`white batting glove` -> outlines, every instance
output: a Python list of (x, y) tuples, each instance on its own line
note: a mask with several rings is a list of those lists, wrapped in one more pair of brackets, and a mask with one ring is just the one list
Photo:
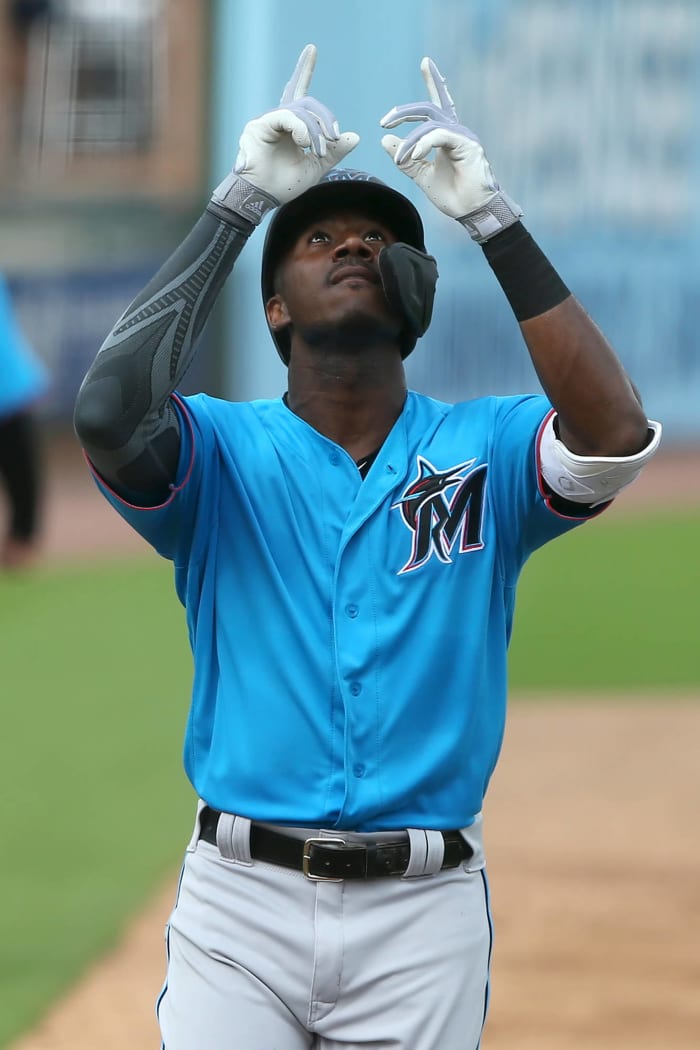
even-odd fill
[[(479, 139), (471, 130), (460, 124), (446, 82), (432, 59), (425, 57), (421, 63), (421, 70), (431, 100), (393, 107), (379, 122), (383, 128), (393, 128), (404, 122), (422, 122), (422, 126), (416, 129), (403, 140), (395, 135), (385, 135), (380, 142), (400, 170), (413, 179), (426, 195), (442, 212), (463, 224), (476, 242), (482, 243), (517, 221), (522, 214), (521, 208), (502, 191), (494, 176)], [(433, 159), (427, 159), (433, 149)]]
[(306, 93), (316, 64), (317, 48), (309, 43), (301, 53), (293, 73), (283, 92), (279, 107), (249, 122), (245, 127), (239, 141), (239, 151), (233, 170), (213, 192), (212, 201), (235, 212), (256, 225), (267, 211), (298, 196), (317, 182), (328, 171), (343, 159), (359, 143), (359, 136), (353, 132), (340, 133), (337, 119), (327, 107)]

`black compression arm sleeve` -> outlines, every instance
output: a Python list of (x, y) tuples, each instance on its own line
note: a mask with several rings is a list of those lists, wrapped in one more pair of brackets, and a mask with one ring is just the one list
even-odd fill
[(126, 310), (102, 346), (78, 393), (74, 420), (77, 434), (93, 464), (107, 482), (124, 495), (141, 494), (144, 502), (159, 502), (167, 493), (169, 485), (174, 481), (179, 455), (179, 424), (170, 396), (181, 381), (193, 358), (196, 341), (219, 293), (254, 226), (214, 207), (208, 208), (180, 246)]
[(483, 244), (483, 251), (511, 306), (519, 323), (544, 313), (566, 299), (571, 293), (547, 258), (520, 221), (516, 222)]

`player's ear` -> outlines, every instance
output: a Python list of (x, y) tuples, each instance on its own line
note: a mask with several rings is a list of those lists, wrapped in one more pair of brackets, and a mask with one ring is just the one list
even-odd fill
[(275, 294), (266, 302), (265, 309), (270, 328), (276, 331), (282, 330), (292, 322), (285, 302), (279, 294)]

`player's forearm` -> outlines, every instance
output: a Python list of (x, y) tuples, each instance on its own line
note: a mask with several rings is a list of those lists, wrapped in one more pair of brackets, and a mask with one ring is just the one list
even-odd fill
[(636, 392), (616, 355), (601, 332), (567, 288), (522, 225), (517, 223), (485, 244), (484, 251), (512, 306), (544, 391), (557, 411), (560, 438), (572, 452), (582, 455), (622, 456), (639, 452), (647, 442), (647, 421)]
[(571, 451), (579, 455), (628, 456), (641, 451), (648, 441), (648, 424), (637, 395), (619, 360), (600, 331), (572, 295), (565, 301), (543, 314), (521, 323), (521, 329), (543, 389), (558, 413), (559, 437)]
[(165, 492), (174, 479), (179, 455), (179, 424), (170, 396), (182, 380), (193, 359), (198, 338), (215, 301), (253, 227), (247, 222), (210, 205), (188, 236), (126, 310), (102, 346), (79, 391), (75, 411), (75, 430), (89, 457), (102, 476), (119, 491), (146, 493), (155, 498)]

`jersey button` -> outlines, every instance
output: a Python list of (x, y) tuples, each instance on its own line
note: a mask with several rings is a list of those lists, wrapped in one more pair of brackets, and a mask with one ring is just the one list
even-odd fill
[(350, 691), (353, 696), (358, 696), (362, 691), (362, 686), (360, 682), (355, 681), (350, 684)]
[(358, 778), (362, 778), (365, 774), (365, 766), (359, 763), (354, 765), (353, 770), (354, 776)]
[(332, 466), (337, 466), (340, 462), (340, 454), (334, 449), (329, 456), (329, 460)]
[(359, 607), (355, 604), (351, 603), (346, 606), (345, 610), (348, 617), (353, 619), (357, 617), (359, 612)]

